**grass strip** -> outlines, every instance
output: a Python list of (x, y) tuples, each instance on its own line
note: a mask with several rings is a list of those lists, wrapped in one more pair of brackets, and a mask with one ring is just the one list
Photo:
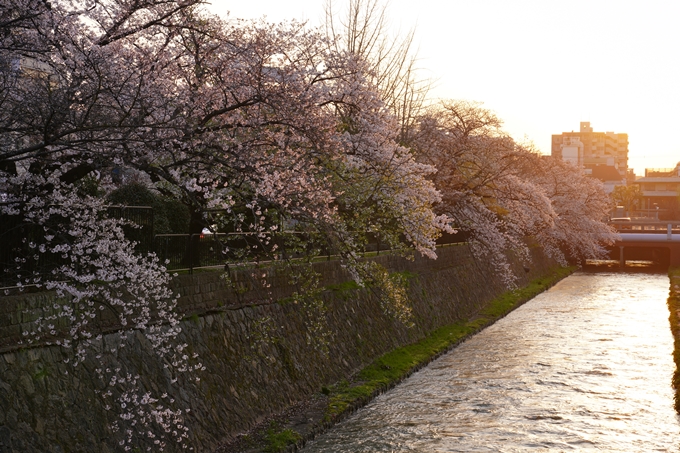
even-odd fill
[[(419, 342), (399, 348), (385, 354), (363, 369), (350, 380), (344, 380), (335, 385), (321, 389), (326, 401), (311, 423), (312, 429), (301, 434), (292, 429), (288, 422), (274, 423), (250, 441), (251, 446), (237, 451), (272, 453), (295, 451), (306, 440), (323, 431), (366, 404), (379, 394), (393, 387), (411, 374), (429, 363), (435, 358), (448, 351), (468, 337), (501, 318), (517, 307), (554, 285), (558, 281), (572, 273), (576, 267), (555, 268), (551, 274), (532, 281), (523, 288), (505, 292), (490, 302), (486, 306), (477, 316), (472, 319), (445, 326), (435, 330)], [(349, 291), (356, 289), (354, 284), (350, 283), (327, 288), (336, 291)]]
[(366, 367), (351, 381), (343, 381), (329, 388), (324, 388), (322, 392), (329, 396), (329, 401), (324, 420), (329, 424), (337, 421), (355, 409), (364, 405), (378, 394), (394, 386), (408, 376), (465, 339), (504, 316), (515, 308), (539, 294), (573, 272), (575, 267), (556, 268), (550, 275), (537, 279), (520, 289), (505, 292), (495, 299), (473, 319), (441, 327), (419, 342), (396, 349), (382, 356)]
[(285, 429), (281, 430), (275, 423), (266, 431), (265, 439), (266, 445), (264, 449), (264, 453), (276, 453), (284, 451), (301, 440), (301, 436), (296, 432), (290, 429)]
[(676, 411), (680, 413), (680, 267), (673, 267), (669, 269), (670, 288), (669, 295), (667, 302), (670, 314), (669, 315), (670, 328), (674, 337), (674, 350), (673, 354), (676, 365), (676, 369), (673, 378), (673, 386), (675, 390), (674, 404)]

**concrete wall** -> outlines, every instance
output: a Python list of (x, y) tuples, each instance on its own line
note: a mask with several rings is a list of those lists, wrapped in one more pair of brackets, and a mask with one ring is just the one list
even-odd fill
[[(285, 273), (277, 269), (233, 272), (234, 287), (225, 284), (217, 272), (183, 276), (175, 280), (176, 289), (182, 293), (180, 308), (188, 315), (179, 341), (188, 343), (190, 351), (198, 353), (206, 367), (199, 381), (172, 386), (158, 361), (141, 335), (133, 335), (114, 362), (106, 364), (138, 372), (144, 376), (142, 385), (157, 392), (166, 392), (182, 406), (192, 408), (186, 423), (190, 430), (190, 444), (198, 451), (212, 451), (222, 442), (246, 430), (269, 415), (277, 412), (320, 391), (321, 387), (345, 378), (383, 353), (421, 338), (437, 327), (470, 317), (504, 289), (487, 263), (476, 260), (465, 245), (441, 247), (437, 261), (416, 257), (411, 261), (391, 255), (375, 258), (392, 271), (407, 271), (416, 275), (409, 282), (409, 293), (413, 308), (415, 326), (409, 329), (384, 314), (377, 297), (368, 289), (329, 289), (322, 294), (328, 309), (325, 321), (332, 338), (327, 356), (308, 340), (309, 332), (301, 307), (285, 299), (293, 289)], [(101, 386), (93, 372), (96, 363), (90, 360), (76, 370), (63, 362), (63, 354), (56, 346), (17, 350), (10, 341), (21, 328), (22, 316), (50, 300), (49, 294), (0, 297), (0, 306), (9, 308), (0, 314), (0, 337), (5, 339), (5, 352), (0, 355), (0, 452), (111, 452), (120, 450), (108, 428), (115, 415), (106, 411), (94, 390)], [(528, 272), (517, 262), (512, 265), (522, 284), (546, 273), (557, 265), (534, 248), (533, 262)], [(347, 282), (347, 274), (336, 260), (316, 264), (325, 286)], [(274, 285), (265, 289), (259, 284), (262, 273), (266, 273)], [(165, 451), (181, 451), (176, 445), (169, 445)], [(115, 340), (118, 334), (110, 333), (104, 340)]]

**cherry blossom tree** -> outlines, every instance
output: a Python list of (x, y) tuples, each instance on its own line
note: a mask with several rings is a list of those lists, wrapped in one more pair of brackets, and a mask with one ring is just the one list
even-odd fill
[[(72, 184), (88, 174), (118, 166), (132, 167), (147, 176), (157, 188), (182, 198), (198, 209), (208, 206), (228, 209), (239, 203), (258, 213), (258, 196), (287, 216), (331, 220), (334, 194), (326, 182), (338, 171), (347, 146), (337, 139), (337, 122), (349, 118), (338, 106), (363, 110), (363, 122), (378, 121), (384, 141), (363, 158), (390, 161), (379, 154), (385, 150), (391, 156), (394, 124), (387, 120), (377, 97), (358, 109), (362, 89), (370, 93), (374, 88), (360, 59), (341, 52), (329, 52), (322, 38), (295, 25), (274, 30), (270, 25), (225, 24), (213, 18), (209, 22), (188, 8), (152, 11), (145, 14), (161, 18), (140, 23), (132, 11), (118, 11), (114, 1), (88, 12), (99, 27), (82, 27), (87, 33), (68, 32), (41, 63), (45, 77), (27, 77), (7, 91), (15, 95), (6, 105), (6, 136), (11, 143), (1, 160), (11, 175), (26, 169), (39, 174), (66, 161), (71, 162), (61, 169), (60, 181)], [(182, 27), (166, 25), (170, 13), (182, 16)], [(403, 171), (413, 175), (428, 170), (412, 163)], [(400, 164), (410, 164), (402, 149)], [(77, 27), (80, 21), (62, 11)], [(357, 157), (343, 162), (357, 164)], [(120, 14), (118, 21), (105, 19)]]
[[(141, 332), (157, 354), (165, 359), (171, 376), (203, 367), (199, 362), (190, 363), (182, 345), (175, 344), (179, 321), (175, 311), (176, 297), (168, 288), (169, 275), (155, 257), (138, 255), (123, 233), (121, 220), (108, 218), (102, 200), (85, 194), (78, 184), (86, 176), (100, 175), (107, 165), (124, 162), (125, 143), (140, 126), (149, 127), (140, 112), (148, 95), (142, 89), (152, 63), (144, 60), (145, 49), (135, 50), (133, 41), (149, 42), (155, 33), (168, 34), (194, 2), (175, 3), (167, 2), (100, 2), (89, 5), (68, 2), (10, 1), (0, 6), (0, 87), (0, 215), (16, 218), (25, 234), (21, 244), (2, 244), (22, 251), (3, 272), (14, 275), (18, 287), (29, 285), (56, 291), (60, 299), (24, 332), (25, 343), (56, 344), (71, 355), (66, 359), (78, 368), (89, 354), (104, 363), (115, 361), (116, 350), (126, 345), (129, 333)], [(181, 442), (187, 437), (182, 424), (185, 413), (138, 386), (139, 376), (127, 369), (101, 367), (97, 371), (105, 386), (101, 396), (119, 407), (113, 427), (126, 451), (154, 428), (156, 439), (147, 441), (160, 450), (166, 441)], [(105, 343), (102, 333), (119, 330), (117, 344)]]
[[(127, 332), (141, 332), (166, 363), (171, 376), (204, 368), (197, 358), (186, 357), (185, 345), (174, 344), (179, 328), (175, 296), (167, 288), (170, 277), (154, 255), (140, 255), (123, 233), (124, 220), (108, 217), (103, 199), (84, 190), (85, 181), (95, 181), (104, 195), (116, 188), (115, 169), (134, 171), (138, 182), (192, 207), (194, 228), (203, 227), (205, 210), (219, 209), (234, 229), (256, 235), (263, 250), (275, 259), (283, 259), (273, 238), (281, 223), (270, 218), (288, 219), (336, 249), (360, 280), (372, 277), (391, 285), (384, 272), (361, 265), (356, 256), (366, 240), (365, 231), (379, 230), (385, 242), (400, 245), (402, 237), (419, 252), (434, 258), (434, 241), (449, 219), (431, 211), (440, 196), (427, 177), (435, 168), (415, 161), (410, 152), (397, 144), (399, 125), (381, 97), (366, 63), (360, 56), (329, 46), (326, 38), (295, 23), (278, 25), (220, 20), (200, 12), (193, 1), (106, 1), (89, 4), (65, 1), (12, 0), (0, 13), (0, 58), (4, 61), (0, 102), (0, 215), (16, 218), (33, 235), (18, 246), (22, 253), (5, 271), (14, 275), (16, 284), (56, 290), (67, 302), (56, 305), (24, 333), (27, 342), (57, 344), (72, 353), (70, 360), (76, 367), (92, 354), (103, 361), (126, 343)], [(146, 427), (156, 423), (157, 444), (186, 439), (182, 411), (139, 386), (140, 377), (126, 370), (102, 367), (98, 372), (106, 385), (101, 396), (118, 401), (120, 443), (129, 450), (150, 432)], [(102, 332), (112, 329), (122, 332), (120, 344), (104, 346)], [(403, 298), (393, 297), (399, 307)]]
[[(4, 269), (20, 288), (30, 285), (57, 291), (65, 302), (54, 306), (25, 333), (25, 342), (57, 344), (70, 353), (69, 360), (77, 367), (89, 356), (107, 364), (132, 335), (141, 333), (166, 364), (171, 382), (195, 377), (204, 366), (175, 341), (180, 330), (176, 296), (168, 288), (170, 276), (155, 255), (138, 252), (124, 233), (125, 221), (108, 215), (104, 196), (117, 188), (120, 169), (135, 175), (135, 182), (188, 206), (192, 214), (191, 233), (219, 221), (234, 231), (250, 234), (258, 246), (241, 250), (244, 260), (263, 255), (282, 263), (289, 257), (282, 236), (298, 250), (334, 249), (358, 280), (380, 290), (385, 310), (408, 325), (408, 306), (403, 289), (383, 268), (358, 259), (371, 233), (395, 248), (407, 246), (436, 259), (435, 239), (452, 224), (471, 232), (471, 245), (478, 255), (493, 260), (510, 284), (511, 275), (505, 253), (508, 249), (527, 257), (526, 236), (533, 237), (558, 259), (588, 257), (601, 251), (600, 242), (611, 239), (612, 233), (601, 223), (602, 191), (573, 166), (541, 158), (503, 133), (498, 117), (473, 103), (444, 102), (422, 113), (425, 92), (414, 78), (414, 60), (409, 57), (412, 35), (395, 48), (380, 36), (384, 17), (376, 2), (353, 1), (347, 34), (312, 30), (299, 23), (276, 24), (219, 19), (202, 12), (198, 1), (108, 0), (94, 2), (7, 0), (0, 9), (0, 216), (16, 219), (26, 233), (17, 246), (16, 260)], [(127, 370), (102, 366), (96, 370), (104, 383), (102, 397), (117, 403), (119, 441), (127, 450), (139, 445), (162, 449), (164, 442), (183, 442), (188, 436), (183, 422), (186, 412), (140, 386), (140, 376)], [(323, 312), (314, 275), (301, 275), (298, 294), (314, 311)], [(103, 332), (118, 331), (120, 340), (115, 346), (104, 342)], [(280, 233), (281, 225), (294, 225), (298, 236)]]
[(606, 245), (611, 245), (617, 237), (615, 230), (605, 223), (611, 207), (610, 197), (605, 193), (601, 182), (585, 175), (582, 169), (556, 158), (546, 157), (536, 159), (535, 166), (527, 175), (529, 179), (542, 189), (549, 198), (557, 215), (551, 228), (544, 228), (535, 232), (534, 236), (545, 249), (559, 260), (565, 262), (566, 260), (582, 262), (590, 258), (601, 258), (607, 256)]
[[(576, 260), (601, 256), (604, 252), (602, 246), (613, 239), (611, 231), (602, 221), (606, 211), (606, 195), (596, 181), (588, 178), (577, 168), (539, 156), (531, 148), (517, 143), (502, 130), (502, 122), (495, 114), (475, 103), (464, 101), (443, 101), (421, 117), (414, 147), (418, 160), (436, 166), (438, 170), (431, 178), (442, 194), (442, 202), (436, 207), (437, 211), (454, 219), (454, 225), (467, 231), (471, 234), (471, 245), (478, 255), (492, 260), (510, 285), (513, 279), (506, 256), (506, 251), (512, 251), (524, 259), (528, 258), (527, 238), (534, 238), (555, 258), (566, 264), (566, 256)], [(562, 196), (558, 186), (569, 191), (580, 191), (581, 195), (573, 197), (579, 202), (567, 205), (569, 198)]]

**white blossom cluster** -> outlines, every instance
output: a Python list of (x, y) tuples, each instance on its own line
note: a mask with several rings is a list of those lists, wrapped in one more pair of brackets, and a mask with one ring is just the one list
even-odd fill
[(454, 220), (455, 226), (469, 233), (474, 256), (491, 261), (509, 286), (513, 285), (516, 277), (510, 268), (506, 253), (511, 252), (528, 262), (529, 257), (529, 243), (536, 242), (550, 255), (562, 263), (602, 257), (606, 253), (605, 246), (615, 240), (616, 234), (604, 221), (611, 203), (600, 182), (586, 176), (580, 168), (548, 156), (540, 156), (531, 146), (515, 142), (501, 128), (502, 123), (495, 115), (478, 104), (464, 101), (444, 101), (432, 107), (420, 119), (414, 144), (419, 160), (435, 165), (438, 171), (431, 178), (443, 196), (436, 210)]
[[(441, 198), (428, 176), (436, 170), (430, 165), (417, 162), (410, 150), (398, 144), (399, 126), (388, 109), (365, 57), (335, 46), (322, 34), (297, 23), (277, 24), (218, 19), (201, 11), (198, 0), (172, 1), (161, 0), (76, 2), (68, 0), (6, 0), (0, 7), (0, 216), (14, 220), (24, 234), (17, 243), (2, 245), (15, 251), (16, 260), (2, 270), (19, 287), (33, 286), (58, 292), (60, 302), (42, 312), (24, 330), (26, 344), (58, 344), (76, 368), (91, 357), (101, 363), (102, 396), (119, 417), (115, 427), (125, 450), (152, 444), (160, 451), (167, 442), (186, 442), (186, 409), (145, 388), (141, 374), (113, 364), (121, 350), (140, 334), (166, 365), (169, 382), (179, 385), (183, 379), (197, 379), (204, 366), (176, 342), (180, 330), (176, 295), (169, 290), (170, 276), (154, 255), (139, 253), (124, 232), (125, 222), (107, 215), (105, 197), (131, 177), (157, 195), (181, 202), (190, 211), (192, 233), (214, 223), (247, 236), (247, 247), (224, 249), (247, 260), (268, 259), (281, 260), (326, 249), (341, 257), (360, 280), (371, 276), (355, 265), (369, 233), (381, 235), (382, 242), (399, 247), (407, 245), (434, 259), (436, 239), (449, 220), (431, 209)], [(302, 307), (309, 312), (309, 340), (323, 346), (330, 341), (323, 326), (324, 307), (312, 286), (303, 286)], [(278, 239), (284, 226), (292, 223), (296, 232), (285, 244)], [(206, 220), (205, 212), (218, 209), (221, 214)]]
[[(130, 344), (129, 339), (138, 332), (151, 350), (165, 363), (169, 382), (174, 384), (182, 373), (197, 379), (204, 366), (186, 353), (186, 345), (176, 344), (176, 337), (181, 332), (179, 316), (175, 309), (177, 298), (168, 287), (171, 276), (153, 255), (142, 256), (134, 252), (134, 245), (125, 238), (120, 220), (107, 218), (103, 200), (92, 197), (72, 197), (73, 188), (54, 179), (52, 191), (39, 197), (17, 199), (2, 208), (4, 214), (19, 205), (24, 219), (34, 227), (40, 227), (44, 233), (32, 247), (37, 251), (36, 255), (18, 261), (16, 268), (21, 283), (56, 292), (60, 302), (46, 309), (30, 324), (24, 325), (23, 340), (29, 346), (35, 344), (58, 345), (68, 352), (64, 361), (77, 368), (89, 358), (105, 364), (115, 358)], [(153, 424), (180, 443), (186, 439), (186, 429), (182, 421), (182, 410), (165, 406), (161, 397), (154, 397), (140, 385), (140, 376), (128, 374), (119, 367), (96, 370), (105, 388), (99, 393), (116, 405), (116, 413), (130, 426), (121, 432), (126, 450), (133, 447), (133, 434), (148, 437), (149, 426)], [(46, 274), (37, 270), (21, 275), (27, 261), (40, 259), (40, 255), (51, 257), (58, 263)], [(22, 186), (28, 194), (36, 181), (23, 175), (12, 179), (11, 183)], [(165, 441), (159, 434), (153, 443), (161, 447)]]
[[(492, 260), (508, 285), (514, 284), (506, 253), (529, 258), (528, 237), (561, 261), (598, 256), (615, 234), (601, 222), (609, 200), (594, 182), (564, 163), (542, 158), (501, 131), (499, 118), (475, 104), (448, 101), (424, 109), (423, 93), (413, 80), (407, 45), (391, 47), (371, 29), (369, 16), (358, 29), (324, 34), (297, 22), (278, 24), (219, 19), (200, 10), (200, 0), (73, 1), (5, 0), (0, 6), (0, 217), (14, 220), (22, 239), (2, 246), (20, 252), (4, 271), (18, 288), (30, 285), (59, 292), (60, 302), (42, 312), (23, 330), (27, 344), (55, 343), (67, 352), (69, 363), (79, 367), (90, 356), (101, 362), (102, 397), (115, 402), (117, 432), (126, 451), (143, 445), (160, 450), (169, 442), (187, 441), (186, 411), (165, 395), (154, 395), (144, 387), (142, 375), (113, 365), (117, 353), (138, 334), (165, 363), (168, 381), (179, 385), (205, 368), (178, 340), (177, 296), (169, 290), (170, 276), (155, 255), (139, 253), (125, 235), (123, 221), (107, 215), (105, 197), (132, 178), (154, 194), (181, 203), (190, 214), (190, 233), (200, 233), (204, 227), (241, 234), (240, 246), (225, 244), (222, 251), (244, 261), (304, 259), (323, 252), (337, 255), (358, 283), (378, 292), (384, 310), (408, 325), (411, 317), (404, 282), (381, 267), (362, 263), (359, 257), (371, 237), (395, 249), (409, 248), (436, 259), (436, 241), (443, 232), (466, 231), (478, 258)], [(298, 305), (309, 315), (306, 336), (323, 350), (330, 342), (318, 280), (309, 269), (296, 280)], [(120, 335), (114, 345), (105, 342), (107, 331)], [(363, 11), (362, 1), (351, 1), (355, 12)], [(263, 319), (260, 334), (265, 339), (269, 328)], [(264, 275), (261, 286), (266, 294), (269, 285)], [(372, 0), (365, 11), (379, 10)]]

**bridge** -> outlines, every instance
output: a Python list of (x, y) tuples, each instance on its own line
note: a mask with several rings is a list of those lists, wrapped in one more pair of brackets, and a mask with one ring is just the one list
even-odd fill
[(680, 266), (680, 224), (664, 222), (613, 222), (621, 238), (610, 248), (610, 258), (619, 260), (621, 268), (625, 266), (626, 260), (648, 260), (672, 266)]

